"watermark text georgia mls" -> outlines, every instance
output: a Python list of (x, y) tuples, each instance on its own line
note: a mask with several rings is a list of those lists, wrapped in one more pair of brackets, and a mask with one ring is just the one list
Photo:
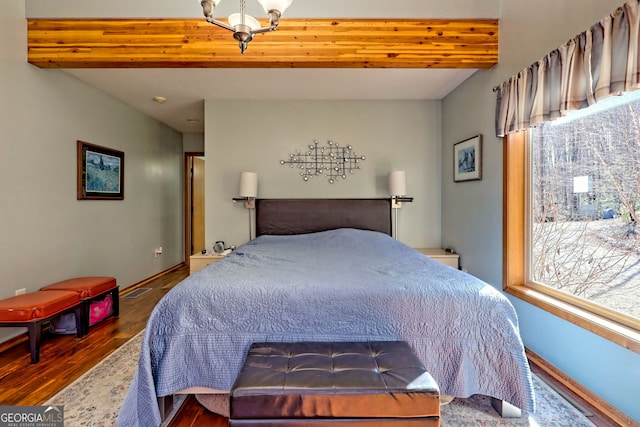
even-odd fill
[(64, 406), (0, 406), (0, 427), (64, 427)]

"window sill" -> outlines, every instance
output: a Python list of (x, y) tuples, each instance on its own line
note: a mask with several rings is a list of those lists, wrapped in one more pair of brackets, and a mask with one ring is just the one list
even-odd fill
[(548, 295), (524, 286), (509, 285), (505, 289), (506, 292), (529, 303), (600, 336), (636, 353), (640, 353), (640, 331), (633, 329), (597, 315)]

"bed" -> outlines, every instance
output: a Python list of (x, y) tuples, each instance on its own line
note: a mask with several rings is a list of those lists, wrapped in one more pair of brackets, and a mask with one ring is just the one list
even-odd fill
[(241, 246), (223, 259), (191, 275), (171, 290), (155, 307), (147, 323), (137, 369), (118, 418), (118, 426), (158, 426), (162, 417), (157, 397), (196, 389), (224, 393), (230, 391), (251, 342), (405, 340), (411, 345), (439, 385), (442, 394), (459, 397), (481, 394), (506, 402), (526, 412), (534, 412), (535, 405), (531, 374), (519, 333), (516, 311), (503, 294), (491, 286), (470, 275), (434, 261), (391, 237), (391, 208), (389, 199), (261, 200), (256, 203), (256, 239)]

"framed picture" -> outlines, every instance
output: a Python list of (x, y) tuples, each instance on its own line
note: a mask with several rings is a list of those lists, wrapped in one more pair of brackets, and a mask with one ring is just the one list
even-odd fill
[(454, 146), (453, 159), (454, 181), (456, 182), (482, 179), (482, 139), (480, 134), (455, 144)]
[(81, 141), (77, 141), (77, 200), (89, 199), (98, 200), (120, 200), (124, 199), (124, 154), (123, 152), (99, 146)]

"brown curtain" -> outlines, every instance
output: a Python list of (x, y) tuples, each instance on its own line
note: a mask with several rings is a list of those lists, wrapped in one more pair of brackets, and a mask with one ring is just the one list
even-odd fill
[(501, 137), (511, 132), (519, 131), (562, 116), (568, 111), (585, 108), (604, 98), (640, 88), (640, 56), (638, 52), (640, 20), (640, 0), (629, 0), (626, 4), (587, 30), (556, 49), (535, 63), (496, 87), (497, 96), (496, 113), (496, 136)]

